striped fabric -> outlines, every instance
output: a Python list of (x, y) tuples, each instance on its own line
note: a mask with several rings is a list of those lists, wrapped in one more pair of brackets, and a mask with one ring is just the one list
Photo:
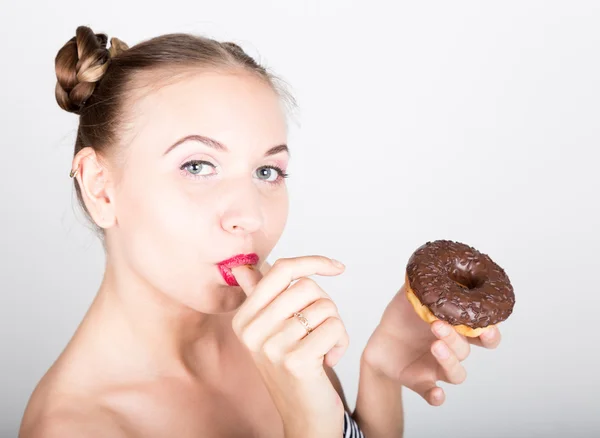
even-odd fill
[(344, 433), (343, 438), (364, 438), (363, 434), (360, 430), (357, 424), (347, 411), (345, 411), (344, 416)]

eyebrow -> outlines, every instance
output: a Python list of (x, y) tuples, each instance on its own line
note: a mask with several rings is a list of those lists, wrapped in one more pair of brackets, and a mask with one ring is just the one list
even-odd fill
[[(195, 141), (203, 143), (207, 146), (219, 151), (228, 152), (228, 148), (223, 144), (216, 140), (202, 135), (192, 134), (194, 135), (188, 135), (182, 138), (177, 141), (167, 149), (163, 155), (167, 154), (175, 148), (185, 142), (190, 141)], [(289, 147), (285, 144), (281, 144), (271, 148), (265, 153), (265, 157), (271, 156), (282, 152), (286, 152), (290, 156)]]

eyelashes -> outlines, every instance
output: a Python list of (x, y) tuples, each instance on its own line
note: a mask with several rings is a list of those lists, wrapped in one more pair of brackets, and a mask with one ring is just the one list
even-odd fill
[[(211, 163), (211, 162), (203, 160), (191, 160), (184, 163), (180, 166), (180, 170), (183, 172), (184, 176), (195, 180), (209, 178), (216, 174), (216, 166)], [(289, 174), (279, 167), (272, 165), (258, 167), (256, 172), (258, 180), (274, 185), (282, 184)], [(269, 172), (274, 170), (276, 178), (273, 180), (270, 179), (273, 175)]]
[(190, 176), (195, 177), (206, 177), (211, 175), (215, 173), (210, 174), (202, 173), (202, 171), (206, 169), (210, 170), (211, 168), (216, 171), (216, 167), (211, 163), (207, 161), (199, 160), (191, 160), (179, 166), (181, 170)]

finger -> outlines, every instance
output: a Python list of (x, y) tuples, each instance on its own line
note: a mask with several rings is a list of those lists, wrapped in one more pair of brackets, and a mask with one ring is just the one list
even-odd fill
[(425, 399), (430, 405), (435, 406), (439, 406), (443, 404), (445, 400), (445, 393), (442, 388), (438, 386), (428, 391), (425, 395)]
[(432, 343), (431, 351), (441, 368), (444, 376), (441, 380), (445, 381), (452, 384), (461, 384), (466, 378), (466, 370), (460, 363), (458, 359), (445, 342), (441, 340), (438, 340)]
[(501, 341), (501, 334), (499, 328), (496, 326), (491, 326), (485, 330), (481, 333), (479, 337), (469, 338), (468, 341), (473, 345), (489, 349), (493, 349), (497, 348)]
[(249, 265), (243, 265), (238, 267), (232, 268), (232, 273), (239, 285), (242, 289), (248, 296), (252, 294), (255, 288), (260, 281), (263, 277), (261, 271)]
[[(345, 268), (341, 263), (323, 256), (305, 256), (303, 257), (284, 259), (278, 259), (273, 265), (267, 274), (260, 280), (258, 284), (246, 284), (245, 287), (251, 287), (251, 292), (252, 300), (246, 303), (246, 310), (251, 314), (255, 314), (267, 305), (294, 281), (315, 274), (320, 275), (333, 276), (341, 274)], [(231, 269), (236, 279), (239, 274), (244, 275), (247, 268), (240, 267)], [(243, 283), (246, 278), (241, 278)], [(240, 281), (237, 282), (241, 285)]]
[[(263, 346), (263, 350), (266, 356), (273, 362), (280, 360), (284, 354), (294, 349), (297, 344), (309, 334), (304, 326), (296, 317), (292, 315), (285, 320), (281, 325), (281, 329), (268, 337)], [(326, 299), (320, 299), (301, 311), (308, 321), (313, 331), (317, 328), (329, 318), (338, 316), (337, 309), (333, 301)], [(248, 327), (248, 329), (253, 329), (253, 327)]]
[(260, 271), (264, 277), (264, 275), (266, 275), (269, 270), (270, 270), (271, 266), (269, 263), (265, 262), (260, 266)]
[(448, 347), (454, 352), (459, 361), (465, 360), (468, 356), (470, 352), (470, 343), (462, 336), (448, 323), (444, 321), (438, 320), (431, 323), (431, 329), (434, 335), (445, 342)]
[(498, 347), (501, 341), (502, 336), (500, 331), (497, 326), (493, 326), (486, 330), (482, 333), (479, 338), (483, 347), (489, 349), (494, 349)]
[(433, 406), (440, 406), (445, 400), (445, 394), (442, 388), (436, 385), (436, 381), (426, 381), (428, 380), (420, 382), (412, 388), (417, 393), (428, 403)]
[[(321, 289), (315, 281), (307, 277), (303, 277), (279, 295), (261, 311), (251, 324), (257, 329), (269, 335), (273, 330), (278, 329), (283, 321), (293, 316), (294, 313), (302, 311), (308, 319), (305, 311), (310, 311), (311, 305), (325, 299), (326, 303), (320, 303), (321, 306), (328, 306), (331, 310), (329, 316), (338, 316), (337, 307), (326, 292)], [(309, 320), (312, 324), (313, 328), (322, 322), (325, 318), (321, 319)], [(317, 317), (322, 316), (319, 313)]]
[[(248, 298), (237, 311), (232, 321), (232, 326), (234, 331), (247, 346), (249, 348), (253, 351), (258, 347), (257, 341), (251, 339), (247, 333), (245, 333), (245, 328), (249, 322), (255, 317), (255, 312), (253, 309), (250, 314), (246, 309), (248, 307), (250, 298)], [(262, 277), (262, 274), (254, 268), (250, 266), (241, 266), (233, 269), (235, 269), (234, 277), (246, 295), (250, 297), (255, 287), (260, 281)]]
[(312, 332), (301, 340), (293, 354), (300, 358), (307, 358), (314, 357), (322, 364), (326, 356), (332, 349), (336, 348), (336, 355), (345, 352), (349, 344), (349, 337), (345, 327), (341, 319), (337, 317), (329, 317)]
[[(303, 310), (302, 313), (313, 330), (331, 317), (341, 319), (337, 306), (329, 297), (325, 297), (318, 300)], [(336, 344), (336, 345), (325, 354), (325, 362), (328, 366), (333, 367), (337, 364), (349, 346), (349, 336), (344, 326), (343, 334), (344, 339)], [(307, 333), (304, 337), (309, 335)]]

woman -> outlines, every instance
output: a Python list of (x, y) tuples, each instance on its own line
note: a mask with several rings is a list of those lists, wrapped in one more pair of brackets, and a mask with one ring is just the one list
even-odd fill
[[(434, 406), (443, 403), (444, 395), (436, 380), (459, 383), (466, 377), (461, 362), (469, 353), (469, 343), (443, 322), (427, 325), (416, 316), (400, 289), (388, 307), (362, 355), (358, 400), (352, 416), (333, 368), (348, 346), (348, 336), (332, 299), (308, 276), (342, 274), (344, 265), (321, 255), (277, 260), (272, 268), (264, 262), (284, 229), (289, 205), (285, 182), (289, 156), (283, 94), (274, 78), (236, 45), (183, 34), (163, 35), (130, 48), (115, 38), (107, 50), (107, 37), (81, 26), (56, 56), (56, 97), (61, 108), (80, 116), (71, 173), (81, 205), (101, 233), (106, 252), (105, 274), (95, 300), (66, 348), (37, 386), (26, 409), (20, 431), (21, 438), (50, 437), (330, 437), (357, 434), (358, 425), (369, 438), (402, 435), (403, 423), (401, 388), (406, 385)], [(497, 328), (473, 342), (492, 349), (501, 341)]]

